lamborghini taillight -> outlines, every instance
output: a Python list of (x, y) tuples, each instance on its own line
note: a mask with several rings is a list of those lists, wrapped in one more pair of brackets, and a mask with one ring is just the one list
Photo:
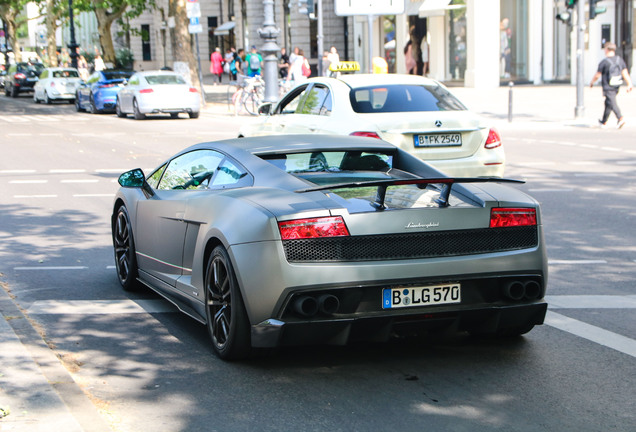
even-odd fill
[(492, 228), (509, 227), (532, 226), (537, 225), (536, 209), (532, 208), (495, 208), (491, 209), (490, 226)]
[(316, 238), (349, 236), (349, 232), (341, 216), (327, 217), (299, 219), (281, 222), (278, 223), (279, 228), (282, 240), (288, 240)]

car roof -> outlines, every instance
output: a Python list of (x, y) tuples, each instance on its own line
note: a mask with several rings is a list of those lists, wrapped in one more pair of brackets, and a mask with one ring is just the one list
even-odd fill
[(172, 71), (160, 70), (152, 70), (148, 71), (142, 71), (136, 72), (136, 74), (141, 76), (156, 75), (181, 75), (176, 72)]
[(355, 88), (374, 86), (391, 85), (439, 85), (439, 83), (432, 79), (415, 75), (397, 74), (342, 74), (337, 80), (342, 81), (350, 87)]

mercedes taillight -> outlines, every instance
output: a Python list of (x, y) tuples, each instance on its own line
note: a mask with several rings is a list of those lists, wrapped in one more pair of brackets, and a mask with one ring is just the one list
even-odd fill
[(502, 145), (501, 138), (497, 130), (493, 128), (492, 127), (489, 131), (487, 139), (484, 146), (487, 149), (493, 149), (501, 146)]

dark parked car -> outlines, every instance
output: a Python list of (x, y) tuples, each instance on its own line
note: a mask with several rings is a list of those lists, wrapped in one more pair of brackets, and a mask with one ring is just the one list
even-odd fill
[(80, 86), (76, 92), (75, 103), (77, 111), (88, 111), (92, 113), (101, 113), (107, 111), (114, 112), (116, 104), (117, 94), (126, 84), (128, 80), (134, 72), (122, 70), (105, 70), (103, 71), (96, 71), (87, 79), (86, 83)]
[(20, 92), (32, 92), (35, 84), (38, 80), (40, 74), (44, 68), (44, 65), (37, 63), (21, 62), (10, 66), (5, 79), (4, 91), (6, 96), (17, 97)]

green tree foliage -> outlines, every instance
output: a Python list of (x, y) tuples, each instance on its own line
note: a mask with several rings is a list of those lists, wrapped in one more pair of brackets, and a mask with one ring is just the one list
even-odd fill
[(27, 0), (0, 0), (0, 17), (7, 25), (7, 32), (6, 36), (8, 45), (13, 49), (16, 63), (22, 61), (21, 56), (21, 49), (17, 33), (19, 26), (24, 22), (26, 22), (26, 18), (23, 13)]

